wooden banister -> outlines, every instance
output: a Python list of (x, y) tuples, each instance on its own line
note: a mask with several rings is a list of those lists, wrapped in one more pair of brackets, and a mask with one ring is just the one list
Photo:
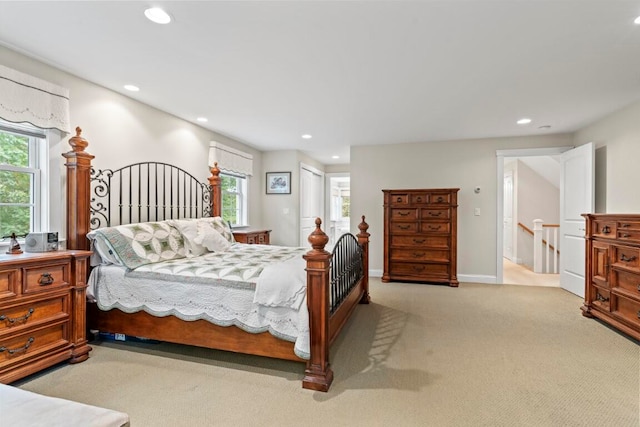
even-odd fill
[[(525, 225), (519, 222), (518, 221), (518, 226), (520, 227), (525, 231), (532, 236), (534, 236), (534, 232)], [(552, 250), (557, 252), (559, 255), (559, 250), (556, 250), (554, 246), (549, 244), (548, 243), (544, 238), (542, 242)], [(544, 224), (543, 227), (554, 228), (559, 228), (559, 224)]]

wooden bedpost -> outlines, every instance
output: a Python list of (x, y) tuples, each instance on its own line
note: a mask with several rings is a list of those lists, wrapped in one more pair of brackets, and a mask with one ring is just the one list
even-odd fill
[(90, 245), (86, 236), (90, 229), (90, 192), (91, 160), (95, 157), (83, 150), (88, 146), (88, 141), (81, 136), (82, 131), (80, 127), (76, 127), (76, 135), (68, 140), (73, 150), (61, 155), (67, 159), (65, 164), (67, 171), (67, 191), (66, 195), (67, 217), (67, 238), (66, 245), (67, 249), (71, 249), (88, 250)]
[(221, 216), (221, 197), (222, 193), (221, 186), (221, 179), (219, 176), (220, 170), (216, 161), (213, 167), (210, 168), (211, 176), (208, 178), (211, 189), (211, 216), (215, 217), (217, 216)]
[(306, 253), (303, 257), (307, 263), (307, 303), (309, 307), (314, 307), (309, 309), (310, 343), (310, 358), (307, 362), (303, 382), (303, 388), (327, 392), (333, 380), (333, 372), (330, 366), (329, 357), (330, 338), (329, 333), (329, 282), (330, 278), (329, 269), (331, 254), (324, 249), (330, 238), (320, 229), (321, 219), (317, 218), (315, 222), (316, 228), (310, 235), (308, 239), (313, 249)]
[(363, 214), (362, 218), (362, 222), (358, 226), (360, 232), (357, 236), (358, 240), (363, 252), (363, 279), (362, 285), (364, 293), (359, 303), (362, 304), (367, 304), (370, 302), (369, 285), (369, 256), (368, 252), (369, 244), (369, 239), (370, 235), (367, 231), (369, 226), (365, 221), (365, 217)]

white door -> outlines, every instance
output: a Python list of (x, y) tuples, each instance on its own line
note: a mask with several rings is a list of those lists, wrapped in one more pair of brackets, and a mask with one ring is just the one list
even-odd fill
[(315, 219), (318, 217), (323, 218), (323, 197), (324, 193), (323, 186), (323, 173), (315, 168), (305, 165), (301, 165), (300, 172), (300, 233), (299, 238), (300, 246), (309, 247), (308, 238), (309, 234), (315, 229)]
[(509, 171), (504, 173), (504, 183), (503, 187), (504, 193), (504, 203), (503, 208), (504, 212), (503, 223), (503, 256), (509, 260), (514, 261), (513, 256), (513, 240), (514, 242), (513, 224), (513, 171)]
[(568, 291), (584, 298), (585, 282), (585, 221), (581, 214), (586, 213), (592, 213), (594, 209), (594, 148), (591, 142), (561, 154), (560, 205), (560, 232), (561, 240), (560, 249), (560, 286)]

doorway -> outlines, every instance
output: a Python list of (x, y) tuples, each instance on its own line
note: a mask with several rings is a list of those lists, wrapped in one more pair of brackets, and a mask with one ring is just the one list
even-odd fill
[[(559, 223), (560, 179), (560, 154), (572, 147), (560, 147), (546, 149), (498, 150), (498, 225), (498, 261), (496, 279), (496, 283), (537, 286), (560, 286), (560, 278), (558, 272), (544, 273), (534, 273), (534, 238), (534, 220), (542, 219), (546, 225), (553, 227)], [(558, 246), (553, 250), (561, 250)]]
[(326, 205), (328, 210), (326, 214), (327, 221), (326, 232), (329, 237), (329, 242), (326, 248), (332, 248), (342, 234), (350, 232), (350, 177), (349, 173), (334, 173), (326, 175)]

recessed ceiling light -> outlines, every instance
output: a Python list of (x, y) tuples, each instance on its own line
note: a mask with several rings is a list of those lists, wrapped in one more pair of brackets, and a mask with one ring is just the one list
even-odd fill
[(341, 158), (337, 155), (334, 155), (333, 154), (332, 159), (338, 159)]
[(204, 117), (198, 117), (196, 120), (199, 122), (208, 122), (208, 119)]
[(155, 7), (153, 8), (149, 8), (144, 11), (145, 16), (150, 20), (155, 23), (162, 24), (167, 24), (171, 22), (171, 18), (170, 15), (160, 8)]
[(311, 139), (312, 137), (312, 135), (308, 134), (304, 134), (300, 136), (304, 139)]
[(140, 90), (139, 87), (138, 87), (134, 85), (128, 84), (123, 87), (127, 90), (134, 92), (136, 92)]
[(634, 20), (634, 24), (640, 25), (640, 16), (639, 16)]
[(522, 118), (517, 121), (517, 124), (522, 125), (528, 124), (532, 122), (533, 121), (529, 118)]

